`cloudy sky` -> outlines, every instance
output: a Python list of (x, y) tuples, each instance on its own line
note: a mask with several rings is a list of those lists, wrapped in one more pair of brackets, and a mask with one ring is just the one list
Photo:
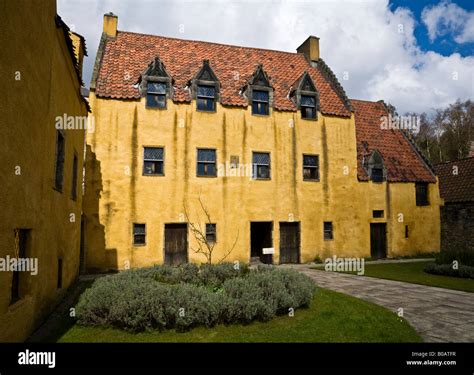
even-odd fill
[(85, 37), (89, 56), (85, 59), (84, 80), (88, 86), (102, 29), (103, 14), (110, 11), (118, 15), (118, 29), (166, 36), (288, 51), (294, 51), (310, 35), (320, 36), (321, 56), (333, 70), (351, 98), (374, 100), (382, 99), (395, 105), (401, 114), (407, 111), (430, 111), (434, 108), (445, 106), (459, 99), (474, 99), (474, 2), (470, 0), (447, 1), (429, 0), (336, 0), (330, 1), (306, 0), (133, 0), (57, 0), (58, 13), (71, 28)]

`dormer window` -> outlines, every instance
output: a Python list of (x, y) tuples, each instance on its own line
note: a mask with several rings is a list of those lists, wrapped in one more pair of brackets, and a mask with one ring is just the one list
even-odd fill
[(384, 165), (384, 161), (382, 156), (378, 150), (374, 150), (369, 157), (365, 163), (365, 168), (369, 177), (373, 182), (380, 183), (386, 180), (386, 171)]
[(140, 81), (140, 90), (141, 96), (146, 96), (146, 107), (156, 109), (166, 109), (167, 105), (167, 99), (172, 97), (172, 86), (173, 82), (170, 76), (167, 72), (163, 64), (157, 56), (148, 66), (145, 72), (142, 73)]
[(263, 115), (269, 115), (269, 95), (268, 91), (253, 90), (252, 93), (252, 114)]
[(262, 115), (266, 116), (270, 114), (270, 109), (272, 105), (273, 99), (273, 89), (270, 85), (269, 78), (263, 69), (263, 67), (260, 63), (252, 76), (249, 80), (246, 86), (243, 90), (244, 93), (252, 107), (252, 115)]
[(198, 111), (211, 112), (216, 111), (216, 102), (219, 101), (220, 87), (219, 81), (216, 75), (213, 71), (208, 60), (204, 60), (203, 65), (199, 71), (189, 83), (193, 97), (196, 101), (196, 107)]
[(302, 119), (309, 119), (313, 120), (317, 118), (317, 113), (319, 106), (319, 99), (317, 91), (314, 83), (310, 76), (306, 71), (293, 85), (294, 88), (290, 94), (290, 96), (297, 107), (300, 110)]
[(166, 83), (162, 82), (149, 82), (147, 85), (147, 94), (146, 107), (166, 109)]
[(315, 96), (305, 95), (301, 95), (301, 115), (303, 119), (315, 119), (316, 117), (316, 100)]
[(201, 111), (215, 111), (215, 100), (216, 90), (214, 86), (197, 85), (197, 99), (196, 97), (197, 104), (197, 109)]

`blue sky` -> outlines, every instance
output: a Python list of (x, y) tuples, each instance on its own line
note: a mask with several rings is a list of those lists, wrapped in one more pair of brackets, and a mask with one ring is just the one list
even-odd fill
[(58, 13), (71, 28), (85, 37), (89, 54), (84, 63), (84, 79), (88, 87), (102, 30), (103, 14), (111, 11), (118, 15), (118, 29), (122, 30), (180, 38), (293, 52), (310, 34), (320, 37), (320, 55), (335, 73), (349, 97), (368, 100), (384, 100), (396, 106), (399, 112), (433, 112), (435, 108), (445, 107), (458, 100), (474, 99), (474, 0), (309, 0), (78, 0), (57, 0)]
[[(425, 24), (423, 24), (421, 17), (422, 11), (427, 7), (434, 6), (440, 3), (440, 1), (426, 0), (390, 0), (390, 8), (394, 10), (398, 7), (404, 7), (410, 9), (417, 21), (414, 33), (420, 47), (423, 51), (427, 51), (431, 50), (446, 56), (456, 52), (464, 56), (474, 55), (474, 42), (460, 44), (455, 41), (453, 37), (453, 33), (448, 31), (445, 35), (432, 42), (429, 38), (427, 28)], [(458, 0), (456, 1), (451, 1), (451, 3), (455, 4), (467, 11), (474, 12), (474, 0)]]

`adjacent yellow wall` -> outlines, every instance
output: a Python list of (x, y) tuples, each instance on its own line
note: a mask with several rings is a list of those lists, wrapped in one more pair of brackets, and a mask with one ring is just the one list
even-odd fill
[[(164, 258), (164, 224), (185, 222), (183, 204), (187, 207), (192, 222), (206, 223), (198, 201), (199, 194), (217, 227), (216, 261), (230, 248), (238, 235), (237, 245), (227, 260), (248, 262), (250, 257), (250, 221), (270, 221), (274, 223), (273, 242), (275, 263), (279, 262), (279, 222), (296, 221), (301, 223), (301, 262), (309, 262), (318, 256), (370, 256), (370, 222), (388, 222), (388, 256), (407, 255), (417, 252), (439, 251), (439, 201), (437, 184), (430, 187), (431, 205), (427, 207), (415, 207), (415, 188), (413, 183), (397, 184), (358, 182), (354, 119), (318, 115), (318, 121), (302, 120), (299, 113), (273, 111), (269, 117), (252, 116), (249, 109), (217, 106), (216, 113), (197, 112), (194, 104), (176, 104), (169, 100), (167, 110), (145, 109), (145, 101), (116, 100), (96, 98), (92, 92), (90, 98), (97, 130), (87, 136), (85, 215), (86, 265), (88, 269), (122, 269), (128, 267), (142, 267), (162, 263)], [(241, 164), (252, 163), (252, 151), (271, 152), (271, 181), (253, 180), (248, 177), (196, 177), (196, 158), (197, 148), (217, 148), (217, 165), (229, 162), (231, 155), (237, 155)], [(144, 146), (159, 146), (165, 149), (165, 176), (142, 176)], [(302, 180), (302, 153), (320, 155), (320, 182)], [(145, 246), (132, 246), (132, 226), (134, 222), (147, 224), (147, 242)], [(198, 246), (190, 232), (189, 261), (202, 263), (206, 259), (192, 250)], [(333, 221), (334, 241), (323, 240), (323, 221)], [(404, 225), (394, 221), (397, 212), (405, 213), (405, 220), (410, 226), (410, 237), (406, 240)], [(372, 219), (373, 209), (385, 209), (385, 219)]]
[[(0, 137), (2, 144), (0, 151), (0, 169), (1, 175), (0, 194), (2, 201), (0, 213), (0, 257), (14, 256), (14, 228), (31, 229), (27, 257), (38, 258), (39, 273), (36, 277), (24, 272), (20, 278), (21, 299), (10, 306), (12, 272), (0, 272), (0, 341), (22, 341), (42, 321), (78, 274), (81, 209), (81, 187), (84, 146), (84, 130), (65, 130), (66, 144), (64, 170), (64, 186), (62, 194), (54, 189), (56, 128), (55, 118), (65, 113), (69, 115), (87, 116), (87, 110), (79, 94), (79, 83), (64, 38), (62, 29), (56, 28), (55, 21), (56, 8), (55, 1), (18, 1), (9, 0), (0, 2), (0, 49), (2, 53), (0, 69), (0, 89), (2, 93), (0, 112)], [(73, 152), (78, 156), (78, 174), (77, 201), (71, 199)], [(57, 257), (63, 258), (63, 289), (57, 289)], [(70, 221), (70, 214), (75, 214), (75, 222)], [(17, 166), (21, 168), (20, 174), (15, 174)]]

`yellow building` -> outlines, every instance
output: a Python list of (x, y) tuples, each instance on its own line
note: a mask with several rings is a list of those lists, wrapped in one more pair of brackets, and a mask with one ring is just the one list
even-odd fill
[(176, 39), (117, 30), (118, 17), (107, 13), (91, 85), (90, 102), (96, 126), (95, 132), (87, 134), (86, 185), (84, 202), (86, 267), (90, 270), (124, 269), (163, 263), (204, 262), (209, 259), (199, 250), (206, 244), (212, 244), (213, 263), (221, 260), (249, 262), (255, 258), (267, 263), (307, 262), (331, 256), (390, 257), (439, 250), (439, 197), (437, 180), (430, 167), (400, 130), (382, 127), (381, 117), (387, 119), (389, 114), (383, 102), (367, 102), (348, 99), (333, 73), (319, 56), (319, 39), (311, 36), (293, 53)]
[[(86, 52), (83, 38), (77, 34), (72, 35), (68, 28), (57, 14), (55, 1), (28, 1), (9, 0), (0, 2), (0, 48), (1, 52), (0, 74), (1, 96), (0, 117), (0, 136), (2, 143), (0, 150), (0, 168), (1, 174), (0, 195), (2, 199), (0, 217), (0, 341), (23, 341), (38, 324), (42, 322), (78, 274), (79, 267), (82, 190), (82, 170), (84, 154), (85, 132), (83, 128), (75, 129), (74, 125), (87, 119), (88, 105), (80, 94), (82, 57)], [(63, 127), (65, 119), (68, 125)]]

